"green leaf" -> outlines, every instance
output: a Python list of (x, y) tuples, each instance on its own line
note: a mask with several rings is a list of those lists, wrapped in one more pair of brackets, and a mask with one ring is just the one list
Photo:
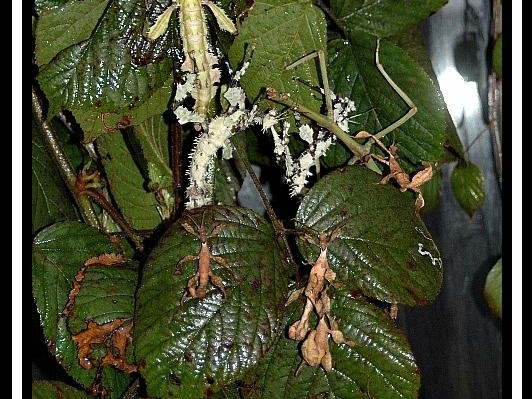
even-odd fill
[(87, 323), (90, 319), (100, 325), (118, 319), (129, 319), (133, 317), (134, 292), (137, 280), (137, 266), (133, 263), (127, 263), (115, 265), (108, 265), (97, 262), (85, 270), (83, 274), (83, 281), (76, 297), (72, 312), (68, 320), (68, 326), (70, 331), (75, 334), (87, 328)]
[[(157, 175), (159, 184), (165, 188), (170, 188), (172, 180), (172, 170), (170, 169), (169, 140), (169, 136), (168, 127), (165, 122), (162, 115), (148, 119), (134, 129), (132, 135), (142, 151), (144, 166), (143, 170), (146, 175), (150, 167), (158, 171)], [(160, 184), (164, 182), (167, 184)]]
[[(32, 255), (32, 291), (48, 348), (71, 377), (85, 388), (90, 388), (97, 378), (97, 370), (93, 368), (86, 369), (80, 365), (78, 357), (78, 350), (67, 325), (67, 316), (63, 313), (69, 301), (69, 296), (77, 273), (83, 266), (86, 260), (102, 254), (111, 253), (120, 253), (119, 248), (110, 242), (108, 238), (96, 229), (78, 222), (60, 222), (42, 230), (34, 237)], [(117, 378), (129, 380), (129, 376), (113, 368), (110, 372), (115, 373)], [(113, 398), (119, 397), (119, 393), (114, 391), (113, 387), (107, 387)]]
[(472, 217), (478, 208), (483, 204), (485, 197), (484, 179), (481, 170), (474, 164), (470, 162), (465, 163), (458, 163), (451, 173), (451, 186), (456, 199), (460, 205), (469, 216)]
[(348, 31), (362, 31), (380, 37), (387, 37), (414, 26), (426, 18), (432, 13), (442, 7), (448, 0), (373, 0), (369, 1), (363, 0), (331, 0), (331, 12)]
[[(329, 174), (316, 183), (302, 201), (298, 209), (296, 219), (306, 231), (314, 231), (316, 235), (320, 232), (333, 233), (336, 229), (340, 234), (329, 243), (327, 252), (329, 265), (336, 274), (336, 281), (352, 292), (360, 292), (366, 296), (391, 303), (410, 305), (426, 304), (433, 300), (439, 292), (442, 281), (442, 262), (437, 248), (423, 222), (415, 213), (414, 201), (408, 192), (402, 193), (391, 184), (379, 185), (380, 176), (362, 166), (352, 166)], [(319, 247), (300, 239), (298, 245), (307, 261), (312, 262), (318, 258)]]
[(213, 399), (241, 399), (243, 398), (241, 394), (240, 393), (240, 388), (238, 384), (235, 383), (225, 387), (221, 390), (215, 393), (210, 396), (209, 397)]
[(502, 47), (502, 34), (500, 34), (495, 41), (493, 49), (492, 58), (492, 65), (493, 69), (497, 76), (497, 77), (502, 78), (502, 54), (503, 56)]
[(495, 316), (502, 319), (502, 259), (501, 257), (492, 268), (488, 274), (486, 278), (484, 289), (484, 297), (489, 307)]
[(35, 0), (34, 2), (35, 6), (35, 10), (37, 14), (40, 14), (52, 8), (67, 4), (70, 0)]
[(98, 108), (90, 108), (72, 109), (72, 112), (82, 129), (84, 134), (83, 141), (86, 143), (92, 142), (101, 135), (117, 132), (120, 129), (132, 126), (139, 126), (153, 118), (160, 118), (167, 107), (168, 100), (172, 89), (173, 78), (169, 78), (160, 88), (156, 89), (146, 101), (139, 105), (129, 109), (116, 112), (103, 112)]
[(78, 215), (67, 188), (58, 173), (51, 173), (57, 168), (46, 152), (41, 135), (32, 122), (32, 232), (58, 221), (69, 219), (74, 220), (78, 219)]
[[(166, 232), (147, 259), (138, 293), (134, 337), (134, 344), (137, 362), (143, 365), (140, 371), (146, 380), (149, 396), (157, 398), (177, 397), (184, 399), (201, 397), (207, 389), (215, 392), (240, 376), (249, 368), (254, 366), (270, 345), (271, 340), (279, 331), (279, 323), (288, 289), (287, 266), (269, 223), (249, 209), (226, 206), (209, 206), (188, 212)], [(189, 280), (196, 273), (198, 262), (192, 259), (177, 265), (183, 257), (198, 255), (201, 246), (199, 238), (183, 229), (182, 223), (196, 230), (202, 225), (210, 236), (207, 240), (211, 253), (222, 258), (233, 274), (213, 260), (209, 261), (212, 273), (222, 279), (226, 294), (223, 298), (221, 291), (209, 282), (204, 299), (187, 297), (182, 306), (180, 302)]]
[(47, 11), (43, 11), (39, 16), (37, 27), (35, 34), (36, 41), (35, 46), (35, 53), (37, 65), (40, 66), (51, 61), (53, 57), (62, 50), (89, 38), (97, 23), (103, 13), (109, 2), (108, 0), (89, 0), (81, 2), (68, 2), (64, 7), (51, 9)]
[(239, 180), (228, 161), (223, 159), (215, 159), (214, 180), (214, 202), (219, 205), (223, 204), (228, 205), (236, 205), (238, 192), (241, 187)]
[(47, 381), (41, 380), (32, 382), (32, 399), (89, 399), (92, 397), (86, 393), (64, 383), (60, 381)]
[[(125, 112), (141, 104), (153, 95), (154, 91), (161, 87), (171, 74), (172, 58), (168, 56), (169, 52), (175, 52), (173, 46), (179, 49), (178, 35), (174, 33), (166, 35), (158, 41), (151, 43), (141, 35), (147, 18), (151, 16), (146, 14), (146, 7), (150, 5), (129, 0), (119, 0), (107, 8), (89, 38), (78, 42), (62, 50), (48, 63), (41, 68), (38, 75), (38, 80), (49, 101), (49, 114), (53, 115), (61, 108), (74, 109), (79, 108), (96, 110), (100, 113), (109, 112)], [(65, 19), (64, 24), (70, 28), (77, 20)], [(50, 23), (41, 19), (40, 23), (46, 26)], [(37, 39), (46, 43), (48, 37)], [(149, 7), (154, 13), (158, 7)]]
[[(153, 193), (147, 191), (144, 178), (128, 149), (128, 143), (120, 132), (116, 132), (108, 135), (103, 135), (97, 140), (98, 148), (106, 173), (113, 198), (126, 219), (135, 229), (153, 229), (161, 222), (161, 218), (157, 210), (158, 203)], [(127, 138), (128, 133), (124, 132)]]
[[(351, 133), (362, 130), (375, 134), (393, 123), (406, 114), (410, 108), (390, 85), (378, 69), (375, 62), (376, 40), (373, 36), (358, 32), (349, 35), (348, 41), (335, 40), (329, 44), (329, 77), (331, 81), (331, 88), (335, 93), (346, 96), (353, 100), (359, 115), (350, 126)], [(395, 140), (400, 158), (408, 161), (413, 165), (418, 165), (421, 161), (434, 162), (442, 156), (445, 136), (445, 104), (437, 87), (424, 70), (403, 50), (390, 43), (381, 41), (379, 58), (385, 70), (402, 90), (407, 94), (417, 107), (417, 113), (406, 122), (388, 134), (391, 140)]]
[[(319, 398), (365, 399), (369, 397), (387, 399), (412, 399), (417, 398), (420, 383), (419, 372), (408, 342), (404, 335), (385, 312), (362, 297), (353, 298), (345, 291), (336, 291), (333, 296), (331, 313), (337, 321), (345, 339), (354, 341), (355, 345), (351, 347), (345, 344), (335, 344), (329, 336), (329, 348), (332, 356), (333, 368), (330, 372), (326, 372), (320, 367), (311, 367), (304, 364), (298, 376), (294, 375), (302, 360), (298, 343), (284, 336), (280, 336), (254, 372), (251, 393), (248, 397), (254, 399), (264, 399), (278, 397), (281, 391), (284, 397), (292, 399)], [(299, 301), (291, 306), (292, 311), (297, 304), (303, 309), (303, 302)], [(297, 317), (301, 315), (301, 310), (293, 314)]]
[[(320, 110), (322, 99), (293, 78), (298, 77), (315, 85), (319, 82), (319, 68), (317, 62), (306, 62), (295, 69), (286, 71), (285, 67), (305, 56), (318, 50), (326, 51), (326, 23), (323, 13), (308, 1), (270, 0), (256, 3), (239, 29), (239, 33), (229, 51), (229, 59), (234, 68), (244, 61), (248, 61), (250, 46), (254, 46), (250, 66), (240, 81), (248, 98), (253, 102), (263, 95), (265, 87), (272, 87), (281, 92), (290, 93), (292, 99), (316, 111)], [(274, 104), (267, 102), (271, 108)]]

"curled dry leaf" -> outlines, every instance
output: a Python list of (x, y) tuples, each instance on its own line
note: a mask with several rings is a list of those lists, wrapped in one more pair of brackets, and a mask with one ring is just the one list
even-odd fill
[[(81, 366), (86, 369), (94, 367), (93, 362), (97, 361), (99, 367), (109, 365), (114, 367), (127, 373), (131, 373), (137, 371), (137, 366), (127, 362), (126, 353), (127, 346), (131, 339), (131, 330), (133, 325), (130, 319), (122, 319), (118, 318), (107, 323), (100, 325), (91, 320), (88, 321), (88, 328), (72, 336), (72, 338), (76, 344), (78, 349), (78, 359)], [(105, 351), (105, 355), (100, 359), (92, 359), (92, 354), (95, 347), (103, 347)]]

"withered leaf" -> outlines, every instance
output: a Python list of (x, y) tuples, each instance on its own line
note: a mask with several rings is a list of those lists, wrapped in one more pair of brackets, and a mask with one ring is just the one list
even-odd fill
[(133, 324), (130, 319), (122, 319), (118, 318), (109, 322), (100, 325), (89, 319), (87, 328), (72, 337), (78, 348), (78, 357), (80, 365), (86, 369), (92, 368), (94, 359), (91, 360), (92, 353), (95, 347), (105, 347), (106, 355), (99, 359), (99, 366), (109, 365), (125, 372), (130, 373), (137, 371), (137, 366), (129, 363), (126, 358), (126, 350), (127, 346), (130, 341), (130, 335)]

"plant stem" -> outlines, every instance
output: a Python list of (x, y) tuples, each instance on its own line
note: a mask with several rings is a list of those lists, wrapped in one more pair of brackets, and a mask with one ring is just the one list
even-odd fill
[(113, 220), (127, 236), (131, 239), (135, 246), (139, 251), (143, 251), (143, 245), (139, 236), (129, 224), (116, 210), (102, 194), (94, 189), (90, 188), (87, 188), (78, 192), (80, 196), (84, 196), (89, 197), (106, 211), (110, 215)]
[(170, 122), (171, 146), (171, 162), (173, 178), (174, 209), (173, 212), (174, 215), (180, 212), (181, 204), (181, 190), (182, 184), (181, 180), (182, 158), (182, 134), (181, 126), (175, 121)]
[(76, 202), (83, 218), (84, 222), (94, 227), (100, 227), (100, 224), (89, 199), (77, 192), (76, 187), (77, 174), (72, 167), (61, 146), (51, 125), (43, 116), (43, 111), (38, 92), (34, 85), (32, 87), (32, 106), (34, 119), (41, 133), (48, 153), (58, 168), (60, 174)]
[(249, 175), (258, 193), (262, 203), (272, 223), (275, 232), (278, 237), (281, 237), (282, 241), (281, 247), (285, 254), (285, 258), (296, 268), (296, 264), (295, 259), (291, 251), (285, 232), (286, 230), (283, 224), (276, 215), (275, 212), (271, 206), (268, 198), (263, 189), (261, 184), (250, 163), (238, 137), (235, 135), (230, 140), (235, 149), (237, 155), (238, 161), (242, 163), (245, 169)]

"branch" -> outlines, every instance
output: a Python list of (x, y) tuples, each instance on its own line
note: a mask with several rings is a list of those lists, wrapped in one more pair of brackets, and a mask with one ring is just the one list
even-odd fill
[(282, 237), (282, 242), (281, 246), (288, 260), (296, 267), (295, 259), (291, 251), (286, 235), (286, 230), (283, 224), (276, 215), (275, 212), (271, 206), (269, 200), (262, 187), (262, 185), (257, 177), (237, 136), (233, 136), (230, 140), (235, 149), (236, 154), (239, 162), (243, 164), (253, 183), (258, 193), (262, 203), (272, 223), (275, 232), (278, 237)]
[(32, 103), (33, 117), (41, 133), (47, 152), (57, 167), (62, 178), (79, 208), (84, 222), (94, 227), (99, 227), (100, 224), (89, 199), (87, 197), (80, 195), (76, 189), (76, 185), (77, 175), (75, 171), (72, 167), (62, 148), (50, 123), (44, 118), (42, 105), (39, 96), (38, 91), (34, 85), (32, 87)]

